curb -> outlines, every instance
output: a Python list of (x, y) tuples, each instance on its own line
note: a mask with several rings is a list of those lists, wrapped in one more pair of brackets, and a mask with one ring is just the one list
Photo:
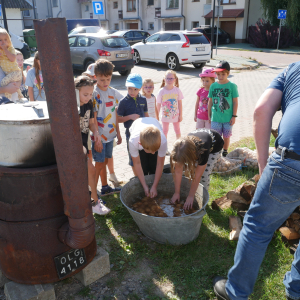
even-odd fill
[(265, 49), (267, 50), (261, 49), (248, 49), (238, 48), (224, 47), (220, 47), (217, 49), (228, 50), (243, 51), (265, 53), (283, 54), (298, 55), (300, 55), (300, 52), (292, 51), (283, 52), (285, 51), (284, 50), (280, 50), (280, 51), (269, 49), (271, 50)]
[[(231, 70), (252, 70), (256, 69), (261, 66), (261, 64), (257, 62), (257, 63), (254, 64), (256, 65), (249, 65), (245, 64), (244, 66), (238, 67), (230, 67)], [(214, 64), (209, 63), (207, 64), (206, 65), (206, 66), (213, 67), (215, 67), (216, 64), (212, 65)], [(230, 65), (230, 63), (232, 62), (228, 61)]]

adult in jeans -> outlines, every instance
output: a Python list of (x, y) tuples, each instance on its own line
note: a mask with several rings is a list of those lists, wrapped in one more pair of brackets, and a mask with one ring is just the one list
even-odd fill
[[(0, 88), (0, 96), (3, 97), (5, 93), (13, 94), (12, 95), (11, 101), (15, 102), (19, 100), (18, 99), (17, 91), (19, 88), (21, 84), (21, 82), (11, 82), (13, 83), (9, 83), (7, 86), (1, 87)], [(2, 69), (0, 67), (0, 83), (5, 76), (6, 76)]]
[[(300, 141), (299, 137), (300, 127), (299, 113), (300, 109), (300, 62), (292, 64), (275, 78), (260, 98), (254, 112), (254, 134), (258, 155), (259, 170), (261, 175), (252, 203), (244, 219), (244, 225), (239, 238), (234, 260), (234, 265), (228, 273), (228, 280), (217, 276), (214, 281), (214, 290), (218, 299), (246, 300), (252, 292), (267, 247), (274, 233), (300, 204)], [(284, 282), (286, 289), (286, 299), (300, 300), (300, 247), (297, 248), (291, 268), (285, 275)], [(268, 158), (269, 143), (272, 120), (275, 113), (281, 105), (283, 116), (279, 128), (279, 134), (275, 144), (277, 150)]]

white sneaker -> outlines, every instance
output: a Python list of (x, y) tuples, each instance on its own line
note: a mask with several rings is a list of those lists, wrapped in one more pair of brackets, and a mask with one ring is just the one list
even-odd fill
[(92, 208), (93, 213), (101, 215), (104, 215), (108, 214), (111, 210), (104, 205), (104, 203), (103, 205), (99, 199), (97, 203), (94, 207), (93, 205)]

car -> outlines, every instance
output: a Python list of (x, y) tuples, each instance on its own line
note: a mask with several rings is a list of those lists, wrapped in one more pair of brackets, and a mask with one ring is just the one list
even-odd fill
[(114, 71), (118, 71), (122, 76), (127, 76), (131, 71), (134, 66), (133, 54), (133, 50), (123, 37), (113, 37), (109, 35), (100, 35), (96, 33), (86, 33), (84, 34), (81, 33), (77, 34), (72, 34), (69, 38), (69, 43), (71, 55), (71, 59), (72, 63), (74, 69), (86, 70), (88, 66), (96, 61), (100, 58), (104, 58), (108, 60), (114, 64)]
[(211, 45), (209, 40), (202, 33), (193, 31), (161, 31), (152, 35), (145, 40), (132, 46), (134, 50), (134, 59), (136, 64), (140, 64), (143, 61), (148, 61), (160, 63), (166, 63), (169, 69), (174, 70), (178, 70), (182, 64), (192, 64), (196, 68), (203, 68), (206, 63), (210, 61), (211, 53)]
[[(214, 45), (216, 45), (217, 29), (218, 31), (218, 44), (229, 44), (231, 40), (230, 34), (223, 30), (223, 29), (215, 27), (214, 30)], [(213, 29), (209, 26), (203, 26), (195, 28), (194, 28), (191, 30), (204, 33), (211, 41), (211, 29)]]
[(78, 26), (71, 30), (68, 35), (71, 36), (69, 35), (80, 33), (98, 33), (105, 34), (109, 34), (111, 33), (106, 33), (108, 32), (99, 26)]
[(127, 42), (131, 45), (140, 42), (144, 39), (148, 38), (151, 35), (147, 32), (142, 30), (125, 30), (123, 31), (118, 31), (114, 33), (113, 32), (113, 36), (120, 36), (124, 37)]

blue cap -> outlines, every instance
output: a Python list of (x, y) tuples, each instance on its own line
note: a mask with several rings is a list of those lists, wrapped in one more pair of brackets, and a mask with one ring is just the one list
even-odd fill
[(135, 73), (131, 73), (133, 74), (130, 74), (127, 78), (125, 86), (128, 87), (134, 87), (139, 89), (142, 88), (142, 83), (143, 85), (142, 78), (139, 74)]

